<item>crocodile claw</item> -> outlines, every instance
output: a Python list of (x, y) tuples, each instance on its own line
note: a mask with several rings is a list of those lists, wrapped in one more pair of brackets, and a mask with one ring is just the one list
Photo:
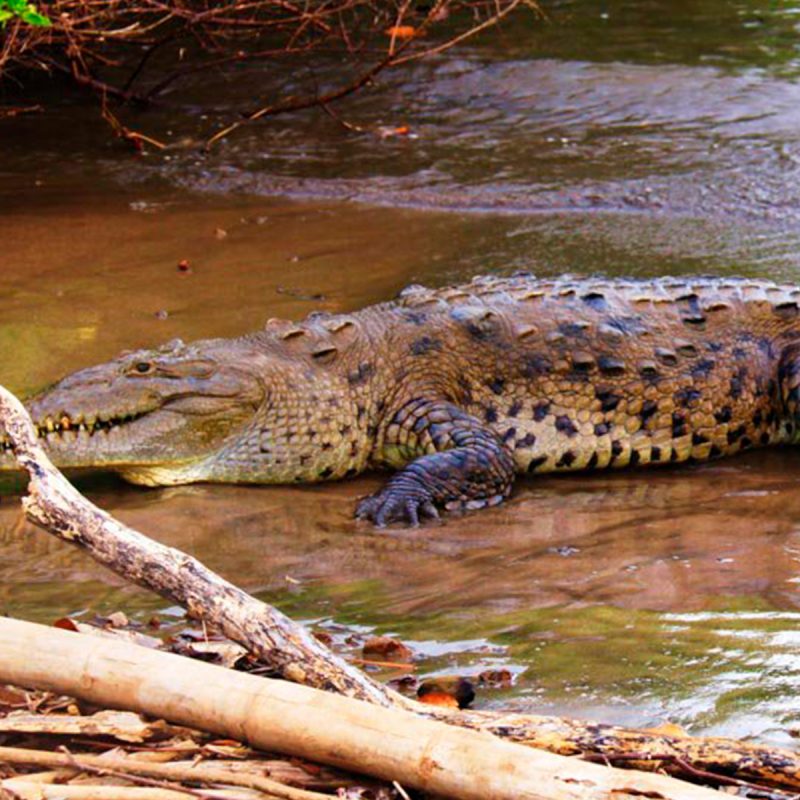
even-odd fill
[(359, 501), (356, 511), (356, 518), (372, 521), (377, 527), (384, 527), (388, 524), (394, 522), (405, 523), (411, 526), (418, 526), (421, 520), (439, 518), (439, 513), (430, 496), (421, 490), (411, 492), (395, 487), (387, 487), (373, 495), (364, 498)]

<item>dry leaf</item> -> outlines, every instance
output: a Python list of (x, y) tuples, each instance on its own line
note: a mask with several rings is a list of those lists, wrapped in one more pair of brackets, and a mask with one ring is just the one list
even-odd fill
[(398, 26), (391, 26), (385, 30), (385, 34), (396, 39), (402, 39), (407, 40), (419, 35), (417, 30), (415, 27), (407, 25), (400, 25)]

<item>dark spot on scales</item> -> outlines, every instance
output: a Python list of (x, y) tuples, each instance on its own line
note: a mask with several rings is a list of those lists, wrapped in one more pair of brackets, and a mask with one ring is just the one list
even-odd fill
[(671, 366), (677, 365), (678, 361), (676, 353), (665, 348), (656, 348), (654, 352), (657, 358), (666, 365)]
[(591, 371), (595, 366), (595, 362), (594, 358), (590, 353), (578, 352), (572, 355), (572, 366), (575, 371), (579, 373), (586, 373)]
[(625, 374), (625, 362), (619, 359), (609, 356), (601, 356), (597, 361), (598, 368), (605, 374), (611, 376), (620, 376)]
[(521, 410), (523, 406), (522, 402), (516, 399), (509, 408), (507, 414), (508, 416), (513, 418), (517, 416)]
[(708, 378), (715, 365), (715, 361), (712, 359), (703, 359), (699, 361), (692, 367), (691, 372), (692, 377), (697, 378)]
[(714, 413), (715, 420), (720, 424), (729, 423), (732, 417), (732, 411), (729, 406), (725, 406), (720, 410)]
[(629, 465), (634, 466), (638, 464), (640, 460), (640, 453), (636, 450), (631, 450)]
[(732, 444), (736, 442), (744, 435), (746, 426), (742, 425), (737, 428), (729, 431), (728, 430), (727, 437), (728, 444)]
[(696, 446), (704, 444), (709, 442), (709, 439), (704, 435), (697, 432), (692, 433), (692, 445)]
[(516, 428), (511, 428), (507, 429), (502, 438), (503, 443), (507, 443), (511, 440), (515, 438), (517, 433)]
[(498, 418), (498, 416), (496, 408), (492, 406), (488, 406), (485, 411), (485, 421), (490, 424), (496, 422)]
[(581, 300), (588, 306), (594, 310), (601, 312), (607, 310), (607, 303), (604, 295), (599, 292), (589, 292), (581, 297)]
[(416, 356), (421, 356), (431, 352), (442, 350), (442, 344), (440, 340), (432, 338), (428, 336), (423, 336), (413, 342), (411, 346), (411, 353)]
[(651, 461), (661, 461), (661, 448), (657, 446), (653, 446), (651, 449)]
[(775, 312), (781, 316), (786, 317), (792, 317), (798, 315), (798, 304), (794, 301), (787, 301), (777, 304), (773, 307)]
[(596, 467), (598, 462), (598, 455), (596, 451), (592, 453), (592, 454), (586, 466), (587, 469), (592, 469)]
[(673, 438), (678, 438), (687, 434), (688, 432), (686, 424), (686, 420), (683, 414), (679, 412), (674, 412), (672, 415), (672, 434)]
[(646, 379), (651, 379), (659, 377), (659, 373), (656, 365), (652, 363), (645, 363), (640, 366), (640, 376)]
[(505, 385), (505, 380), (499, 377), (495, 377), (491, 382), (489, 382), (488, 386), (493, 393), (497, 395), (502, 395)]
[(564, 433), (570, 437), (576, 435), (578, 431), (577, 428), (569, 417), (565, 415), (556, 417), (555, 426), (557, 431)]
[(547, 462), (547, 456), (542, 456), (531, 459), (528, 465), (527, 470), (529, 473), (534, 471), (540, 466)]
[(423, 325), (427, 320), (427, 315), (424, 313), (403, 308), (402, 313), (403, 318), (410, 323), (417, 326)]
[(524, 378), (533, 378), (548, 374), (552, 371), (552, 362), (547, 357), (536, 354), (526, 356), (521, 368), (521, 373)]
[(323, 479), (325, 479), (331, 476), (333, 472), (333, 469), (329, 467), (325, 467), (322, 471), (319, 472), (319, 477)]
[(760, 443), (763, 447), (764, 446), (768, 445), (770, 441), (770, 437), (769, 433), (765, 432), (763, 432), (760, 437)]
[(485, 325), (480, 325), (473, 321), (468, 321), (465, 327), (469, 334), (476, 340), (483, 341), (489, 338), (493, 331), (493, 328)]
[(763, 420), (763, 418), (761, 410), (757, 410), (754, 414), (752, 418), (753, 425), (757, 428), (761, 427)]
[(722, 451), (718, 445), (713, 444), (709, 452), (709, 458), (717, 458), (722, 456)]
[(545, 419), (549, 412), (550, 408), (550, 402), (546, 401), (538, 403), (534, 408), (533, 411), (533, 417), (534, 421), (541, 421)]
[(632, 336), (639, 335), (647, 331), (646, 326), (642, 323), (641, 318), (633, 316), (626, 316), (624, 317), (609, 317), (606, 321), (606, 325), (616, 330), (622, 334)]
[(658, 407), (657, 402), (652, 400), (648, 400), (644, 402), (640, 416), (643, 423), (645, 423), (656, 411)]
[(606, 423), (600, 423), (594, 426), (594, 434), (599, 437), (608, 434), (610, 429), (610, 425)]
[(367, 362), (361, 362), (357, 370), (351, 371), (348, 375), (348, 381), (351, 386), (359, 385), (365, 382), (374, 372), (374, 366)]
[(563, 453), (559, 460), (556, 464), (557, 467), (569, 467), (574, 463), (576, 459), (576, 455), (571, 451), (567, 451)]
[(701, 314), (689, 314), (681, 317), (683, 323), (691, 326), (702, 327), (706, 321), (706, 317)]
[(748, 374), (748, 369), (742, 365), (731, 378), (729, 388), (729, 394), (732, 399), (738, 399), (743, 394), (744, 384)]
[(601, 401), (601, 407), (604, 412), (607, 412), (615, 410), (621, 401), (621, 397), (615, 394), (609, 389), (602, 387), (597, 387), (595, 390), (595, 395), (597, 399)]
[(536, 436), (532, 433), (528, 433), (522, 438), (517, 441), (515, 445), (516, 449), (521, 449), (531, 447), (535, 444), (536, 440)]
[(576, 338), (585, 335), (586, 326), (576, 323), (562, 323), (558, 325), (558, 331), (566, 337)]
[(702, 398), (702, 393), (698, 390), (691, 388), (684, 388), (677, 391), (672, 395), (675, 402), (685, 408)]
[(612, 460), (615, 459), (621, 455), (624, 449), (622, 443), (619, 441), (613, 441), (611, 449)]

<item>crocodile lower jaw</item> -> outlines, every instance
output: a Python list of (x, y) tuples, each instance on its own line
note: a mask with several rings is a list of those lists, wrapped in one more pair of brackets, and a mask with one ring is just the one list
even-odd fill
[(160, 464), (120, 468), (111, 467), (127, 481), (136, 485), (151, 487), (181, 485), (208, 480), (209, 476), (204, 468), (204, 459), (187, 462), (170, 464)]

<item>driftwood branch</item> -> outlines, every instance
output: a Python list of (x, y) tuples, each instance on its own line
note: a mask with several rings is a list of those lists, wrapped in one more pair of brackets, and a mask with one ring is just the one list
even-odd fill
[(714, 800), (718, 793), (664, 776), (600, 766), (503, 741), (487, 733), (468, 730), (422, 718), (413, 712), (371, 704), (279, 680), (259, 677), (135, 645), (9, 619), (0, 619), (0, 681), (68, 694), (105, 707), (123, 707), (241, 740), (261, 749), (295, 755), (459, 800), (631, 800), (644, 796), (664, 800)]
[(214, 574), (194, 558), (157, 543), (118, 522), (83, 498), (51, 464), (39, 443), (24, 406), (0, 386), (0, 423), (10, 438), (19, 463), (30, 474), (29, 495), (23, 502), (30, 517), (62, 540), (82, 546), (93, 557), (125, 578), (163, 595), (249, 649), (288, 680), (358, 698), (381, 706), (411, 709), (421, 717), (442, 721), (563, 755), (581, 755), (650, 770), (667, 771), (677, 776), (697, 778), (697, 771), (793, 790), (800, 790), (800, 755), (794, 752), (727, 739), (673, 736), (654, 732), (548, 716), (470, 711), (450, 711), (417, 704), (383, 687), (330, 652), (293, 621)]

